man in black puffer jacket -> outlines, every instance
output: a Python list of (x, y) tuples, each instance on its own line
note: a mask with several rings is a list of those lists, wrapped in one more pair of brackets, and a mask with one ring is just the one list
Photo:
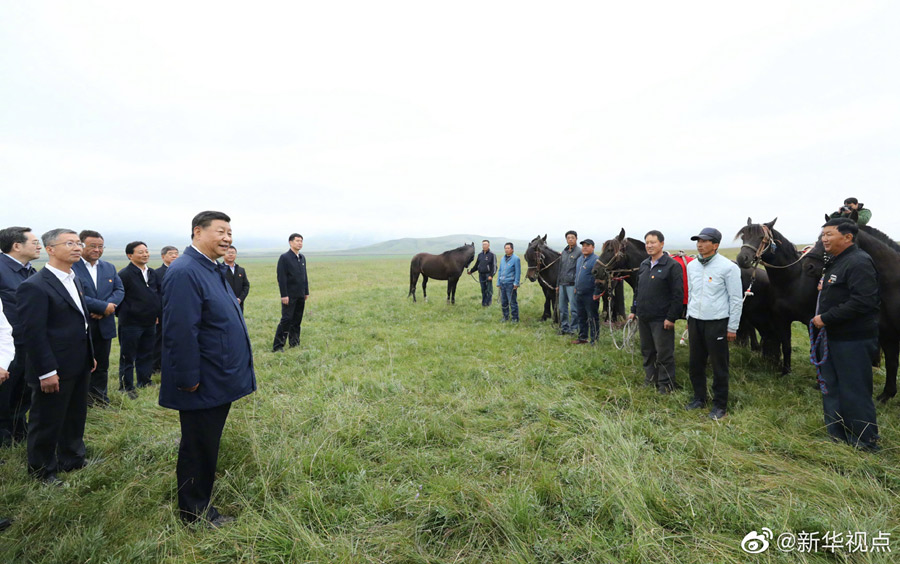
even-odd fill
[[(817, 314), (813, 319), (814, 327), (827, 330), (828, 358), (821, 367), (824, 418), (829, 434), (836, 440), (843, 441), (864, 450), (877, 451), (878, 430), (873, 395), (872, 359), (878, 354), (878, 325), (880, 301), (877, 273), (872, 258), (855, 244), (859, 226), (851, 220), (840, 218), (830, 220), (823, 225), (822, 240), (825, 249), (833, 258), (825, 267), (820, 284)], [(817, 350), (818, 359), (824, 358), (825, 350)]]

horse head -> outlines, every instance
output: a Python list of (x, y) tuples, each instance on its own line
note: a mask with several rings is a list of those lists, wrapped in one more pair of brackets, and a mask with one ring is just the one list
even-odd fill
[[(601, 247), (598, 261), (595, 265), (592, 273), (598, 273), (602, 270), (613, 271), (620, 267), (627, 259), (626, 255), (628, 243), (624, 228), (622, 228), (617, 236), (604, 242)], [(601, 277), (595, 275), (595, 279), (601, 279)]]
[(542, 237), (539, 235), (530, 241), (524, 256), (528, 267), (526, 273), (526, 278), (533, 282), (537, 280), (539, 264), (543, 251), (546, 246), (546, 242), (547, 234)]
[(776, 245), (774, 228), (777, 218), (768, 223), (760, 224), (754, 224), (749, 216), (746, 225), (736, 233), (734, 239), (742, 239), (742, 245), (736, 260), (737, 264), (742, 268), (747, 268), (758, 263), (775, 251)]

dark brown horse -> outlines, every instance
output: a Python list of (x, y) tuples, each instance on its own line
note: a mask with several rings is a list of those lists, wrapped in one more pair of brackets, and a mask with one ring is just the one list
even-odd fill
[(420, 273), (423, 278), (423, 297), (427, 301), (426, 285), (429, 278), (448, 281), (447, 300), (450, 304), (455, 304), (455, 296), (457, 284), (465, 268), (473, 261), (475, 254), (474, 242), (452, 250), (445, 251), (439, 255), (435, 255), (428, 253), (419, 253), (412, 258), (410, 268), (410, 287), (408, 296), (412, 296), (415, 303), (416, 299), (415, 292)]
[(557, 292), (559, 270), (560, 266), (559, 261), (561, 254), (546, 245), (547, 234), (542, 237), (537, 236), (529, 244), (524, 256), (528, 267), (525, 277), (530, 281), (539, 282), (545, 298), (544, 309), (541, 322), (551, 318), (554, 323), (559, 323)]

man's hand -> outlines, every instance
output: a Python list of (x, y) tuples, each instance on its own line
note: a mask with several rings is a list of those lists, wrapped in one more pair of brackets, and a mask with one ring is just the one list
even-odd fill
[(309, 295), (305, 295), (304, 298), (304, 300), (308, 300), (309, 299)]
[(187, 392), (192, 393), (197, 391), (199, 387), (199, 382), (190, 388), (178, 388), (179, 390)]
[(114, 314), (116, 309), (116, 305), (113, 303), (108, 303), (103, 315), (108, 316)]
[(59, 392), (59, 378), (57, 373), (47, 378), (40, 380), (40, 385), (42, 393), (55, 393)]
[(664, 322), (663, 326), (664, 330), (673, 330), (675, 327), (675, 323), (666, 319)]
[(635, 318), (636, 320), (636, 315), (634, 313), (630, 313), (628, 316), (628, 320), (631, 321), (633, 321)]
[(812, 320), (815, 327), (819, 329), (825, 327), (825, 323), (822, 320), (821, 315), (816, 315)]
[(513, 288), (515, 290), (517, 290), (519, 286), (518, 285), (514, 285)]
[(95, 319), (100, 320), (98, 319), (102, 319), (106, 316), (103, 314), (101, 314), (91, 313), (90, 316), (91, 319)]
[(281, 299), (281, 303), (284, 305), (288, 305), (289, 303), (289, 297), (282, 297)]
[(592, 298), (594, 301), (598, 301), (600, 300), (602, 296), (600, 295), (593, 295)]
[(97, 367), (97, 360), (95, 359), (93, 359), (93, 365), (91, 371), (91, 373), (95, 372), (95, 371)]
[(727, 332), (727, 338), (728, 342), (732, 342), (736, 341), (737, 336), (735, 332)]
[(6, 369), (0, 368), (0, 384), (1, 384), (9, 378), (9, 373)]
[(236, 298), (239, 304), (241, 303), (241, 299), (240, 298)]
[(492, 281), (493, 277), (492, 276), (488, 276), (488, 280), (491, 281)]

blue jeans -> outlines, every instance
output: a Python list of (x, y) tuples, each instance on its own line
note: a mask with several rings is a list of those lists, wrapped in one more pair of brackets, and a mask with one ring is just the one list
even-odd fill
[(501, 309), (504, 320), (508, 320), (511, 314), (513, 321), (519, 321), (519, 311), (517, 301), (517, 291), (514, 287), (513, 283), (502, 283), (497, 285), (500, 289), (501, 303)]
[(153, 359), (155, 340), (155, 326), (119, 325), (120, 358), (119, 375), (119, 389), (127, 391), (134, 390), (134, 372), (136, 371), (138, 388), (150, 385), (153, 365)]
[(489, 306), (492, 304), (493, 288), (493, 284), (491, 280), (488, 280), (489, 274), (483, 273), (479, 273), (479, 279), (482, 297), (482, 306)]
[(566, 333), (577, 333), (579, 328), (576, 310), (575, 295), (574, 285), (561, 285), (559, 288), (558, 307), (559, 315), (559, 323), (560, 331)]

